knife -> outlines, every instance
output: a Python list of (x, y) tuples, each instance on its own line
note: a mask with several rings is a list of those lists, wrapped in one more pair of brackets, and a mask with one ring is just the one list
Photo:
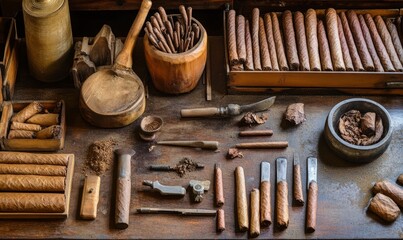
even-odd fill
[(246, 105), (230, 104), (228, 106), (222, 107), (197, 108), (189, 109), (181, 109), (181, 117), (204, 117), (235, 116), (240, 114), (244, 112), (257, 112), (266, 110), (271, 107), (274, 103), (276, 97), (274, 96), (255, 103), (250, 104)]
[(317, 159), (313, 157), (308, 157), (307, 162), (307, 173), (308, 171), (307, 179), (308, 193), (307, 206), (306, 227), (306, 232), (311, 233), (315, 231), (316, 225), (317, 202), (318, 193), (317, 176)]
[(293, 175), (293, 199), (296, 204), (300, 206), (303, 206), (304, 204), (304, 200), (302, 188), (302, 184), (301, 173), (299, 157), (297, 153), (294, 153)]
[(276, 159), (277, 180), (276, 183), (277, 188), (276, 193), (276, 211), (277, 215), (276, 224), (277, 225), (279, 229), (284, 229), (288, 227), (289, 221), (288, 197), (288, 187), (286, 178), (287, 168), (287, 159), (283, 157), (281, 157)]
[(271, 205), (270, 186), (271, 188), (270, 181), (270, 163), (268, 162), (262, 162), (261, 165), (261, 172), (260, 187), (261, 199), (260, 222), (262, 226), (268, 226), (270, 225), (272, 221), (271, 216)]

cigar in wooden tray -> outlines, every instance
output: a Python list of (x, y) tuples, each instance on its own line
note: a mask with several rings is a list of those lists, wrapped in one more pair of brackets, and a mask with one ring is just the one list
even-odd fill
[(403, 48), (396, 25), (392, 23), (393, 22), (389, 19), (386, 19), (385, 22), (391, 36), (392, 40), (394, 46), (401, 63), (403, 64)]
[(264, 23), (266, 32), (266, 36), (268, 44), (268, 48), (270, 49), (269, 54), (270, 52), (270, 57), (273, 71), (279, 71), (278, 59), (277, 58), (276, 48), (274, 40), (273, 31), (273, 26), (270, 14), (268, 13), (267, 12), (264, 16)]
[(0, 174), (12, 174), (19, 175), (17, 174), (26, 175), (33, 175), (54, 176), (65, 176), (66, 174), (66, 170), (67, 170), (66, 166), (51, 165), (47, 165), (41, 164), (43, 165), (35, 164), (6, 164), (0, 163)]
[(310, 69), (309, 57), (306, 38), (305, 26), (304, 19), (304, 15), (300, 12), (298, 11), (294, 13), (294, 19), (295, 33), (297, 46), (300, 65), (300, 69), (298, 70), (305, 71), (309, 71)]
[(260, 51), (262, 67), (262, 70), (270, 71), (272, 70), (272, 66), (271, 61), (269, 49), (266, 35), (266, 31), (265, 31), (263, 18), (260, 17), (259, 20), (259, 37)]
[(43, 126), (47, 126), (58, 125), (59, 123), (59, 114), (51, 113), (45, 113), (43, 114), (36, 114), (31, 117), (27, 120), (25, 121), (28, 123), (35, 124)]
[(251, 71), (254, 70), (253, 58), (252, 41), (250, 31), (250, 25), (248, 20), (246, 20), (245, 23), (245, 35), (246, 53), (246, 60), (244, 66), (245, 66), (245, 70)]
[(24, 122), (36, 114), (41, 112), (44, 108), (42, 104), (38, 102), (35, 101), (31, 103), (26, 107), (14, 115), (11, 119), (12, 122)]
[(53, 125), (51, 126), (46, 128), (40, 131), (39, 131), (35, 134), (37, 139), (60, 139), (61, 135), (61, 129), (60, 125)]
[(4, 174), (0, 174), (0, 191), (15, 191), (22, 192), (20, 191), (35, 192), (63, 192), (65, 188), (65, 176), (51, 176), (29, 175), (24, 175)]
[(342, 50), (339, 36), (337, 20), (337, 14), (335, 9), (331, 8), (330, 8), (325, 11), (326, 20), (326, 26), (328, 39), (330, 48), (332, 61), (334, 70), (337, 71), (345, 71), (345, 66), (343, 58)]
[(333, 67), (331, 57), (330, 50), (327, 38), (326, 33), (323, 22), (319, 19), (317, 28), (318, 30), (318, 36), (319, 50), (322, 68), (322, 70), (327, 71), (333, 71)]
[(245, 20), (244, 16), (240, 15), (239, 14), (236, 18), (236, 41), (239, 63), (245, 63), (246, 59), (246, 53), (245, 34)]
[(32, 131), (24, 130), (10, 130), (10, 131), (8, 135), (8, 139), (31, 139), (35, 138), (35, 136), (36, 132)]
[(236, 11), (231, 9), (228, 13), (227, 18), (227, 36), (228, 52), (230, 65), (234, 65), (239, 64), (239, 59), (237, 50), (236, 39)]
[(48, 154), (32, 153), (10, 152), (0, 152), (0, 163), (11, 164), (28, 164), (51, 165), (56, 165), (67, 166), (69, 159), (69, 157), (65, 154)]
[(273, 33), (277, 56), (278, 58), (279, 67), (281, 71), (287, 71), (289, 70), (287, 61), (283, 44), (282, 34), (281, 32), (277, 14), (273, 12), (270, 13), (273, 27)]
[(25, 193), (9, 192), (0, 192), (0, 212), (11, 212), (34, 213), (61, 213), (65, 211), (66, 207), (66, 202), (65, 195), (60, 193), (31, 193), (23, 192)]
[(340, 42), (342, 50), (344, 63), (345, 63), (346, 71), (354, 71), (354, 68), (347, 42), (345, 36), (343, 28), (341, 23), (340, 16), (337, 16), (338, 31), (340, 39)]
[(251, 30), (252, 44), (253, 58), (254, 66), (254, 70), (262, 70), (261, 63), (260, 54), (259, 35), (259, 10), (258, 8), (254, 8), (252, 11), (252, 32)]
[(321, 70), (321, 66), (319, 54), (318, 34), (317, 33), (317, 20), (316, 11), (313, 9), (308, 9), (305, 15), (305, 23), (307, 39), (307, 44), (309, 56), (310, 66), (310, 70), (313, 71), (319, 71)]
[(286, 54), (290, 70), (294, 71), (299, 70), (299, 61), (297, 47), (295, 37), (292, 15), (291, 11), (287, 10), (283, 12), (282, 17), (282, 23), (284, 35), (284, 41), (286, 52)]

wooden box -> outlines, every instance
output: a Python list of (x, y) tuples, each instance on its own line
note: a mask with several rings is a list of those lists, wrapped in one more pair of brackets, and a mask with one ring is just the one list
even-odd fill
[[(309, 71), (234, 71), (230, 69), (227, 46), (226, 18), (228, 11), (224, 11), (224, 39), (227, 83), (228, 93), (251, 92), (255, 93), (262, 92), (277, 92), (290, 90), (333, 89), (348, 93), (359, 94), (384, 94), (403, 95), (403, 72), (351, 72), (323, 71), (319, 72)], [(403, 15), (403, 9), (363, 9), (355, 10), (358, 14), (364, 14), (368, 13), (373, 16), (378, 15), (389, 18), (395, 18)], [(323, 18), (325, 10), (321, 9), (316, 11), (319, 18)], [(272, 10), (260, 10), (261, 15)], [(337, 9), (336, 7), (337, 12), (348, 10), (346, 9)], [(249, 5), (248, 11), (252, 9)]]
[[(1, 150), (14, 151), (57, 151), (63, 149), (64, 145), (65, 137), (66, 126), (65, 119), (65, 105), (64, 101), (59, 101), (62, 103), (61, 110), (59, 118), (59, 122), (61, 129), (60, 138), (54, 139), (8, 139), (7, 137), (10, 129), (10, 120), (13, 114), (19, 111), (25, 107), (33, 101), (12, 101), (14, 102), (4, 101), (2, 108), (2, 114), (0, 122), (0, 144)], [(38, 101), (47, 109), (54, 109), (58, 101), (48, 100), (50, 101)]]

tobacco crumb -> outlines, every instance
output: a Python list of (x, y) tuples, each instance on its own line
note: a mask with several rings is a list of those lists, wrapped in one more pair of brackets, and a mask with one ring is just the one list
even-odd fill
[(153, 131), (157, 130), (160, 126), (160, 122), (156, 121), (153, 121), (145, 125), (144, 130), (149, 131)]
[(403, 174), (400, 174), (397, 180), (397, 183), (402, 186), (403, 186)]
[(102, 175), (105, 171), (109, 170), (112, 165), (113, 165), (114, 152), (114, 147), (117, 143), (115, 139), (108, 139), (110, 140), (106, 140), (96, 141), (91, 144), (88, 150), (86, 165), (95, 173), (98, 175)]
[(233, 159), (239, 157), (239, 158), (243, 158), (244, 156), (242, 152), (241, 152), (236, 148), (229, 148), (227, 155), (228, 160), (229, 159)]
[(268, 119), (268, 115), (267, 113), (263, 113), (259, 115), (256, 114), (251, 112), (247, 112), (243, 117), (240, 122), (240, 125), (243, 126), (250, 126), (258, 124), (264, 124)]
[(304, 110), (304, 104), (302, 103), (293, 103), (295, 104), (290, 104), (287, 108), (285, 113), (284, 116), (287, 121), (294, 125), (297, 125), (305, 121), (306, 121)]
[(181, 177), (185, 176), (186, 174), (186, 173), (195, 171), (198, 168), (199, 164), (191, 159), (186, 157), (183, 158), (183, 159), (179, 161), (175, 168), (176, 173)]
[(393, 200), (387, 196), (382, 194), (383, 193), (377, 193), (372, 199), (369, 206), (369, 210), (371, 211), (387, 222), (392, 222), (396, 220), (400, 214), (400, 210), (396, 203)]

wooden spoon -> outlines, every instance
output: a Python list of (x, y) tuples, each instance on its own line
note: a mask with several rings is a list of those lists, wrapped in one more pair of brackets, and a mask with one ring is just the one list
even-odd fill
[(96, 126), (106, 128), (111, 128), (122, 127), (130, 124), (138, 118), (145, 110), (145, 96), (143, 83), (140, 78), (136, 75), (132, 69), (132, 51), (152, 4), (151, 0), (143, 0), (138, 13), (131, 27), (124, 44), (123, 48), (117, 57), (114, 64), (111, 69), (103, 69), (91, 75), (82, 85), (79, 104), (80, 111), (83, 118), (90, 123)]

